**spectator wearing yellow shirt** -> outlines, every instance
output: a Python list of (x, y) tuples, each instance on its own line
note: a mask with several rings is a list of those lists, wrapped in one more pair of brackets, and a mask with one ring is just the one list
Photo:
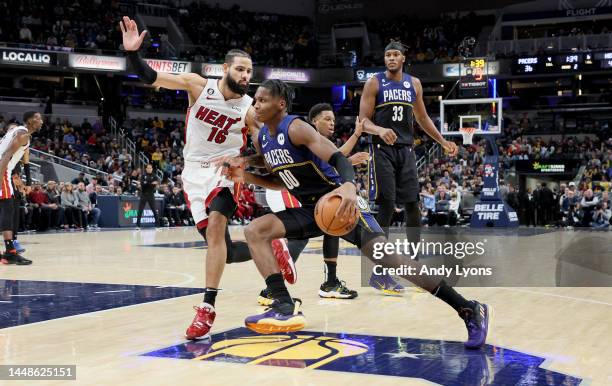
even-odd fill
[(163, 120), (161, 120), (156, 116), (155, 116), (152, 123), (155, 128), (159, 128), (162, 129), (164, 128), (164, 124)]
[(154, 166), (158, 169), (159, 169), (161, 165), (160, 165), (162, 158), (163, 160), (163, 155), (159, 148), (157, 146), (154, 153), (152, 153), (151, 159)]

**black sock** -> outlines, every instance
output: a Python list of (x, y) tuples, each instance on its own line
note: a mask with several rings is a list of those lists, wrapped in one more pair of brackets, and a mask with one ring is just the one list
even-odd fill
[(204, 299), (204, 303), (207, 303), (214, 307), (216, 298), (218, 292), (218, 288), (214, 288), (206, 287), (205, 290)]
[(285, 285), (283, 277), (281, 273), (276, 273), (272, 274), (265, 279), (267, 287), (269, 288), (272, 297), (281, 301), (281, 303), (294, 303)]
[(7, 240), (4, 240), (5, 247), (5, 251), (8, 253), (15, 253), (15, 248), (13, 244), (13, 240), (11, 239)]
[(326, 282), (329, 283), (334, 283), (338, 280), (336, 275), (337, 263), (338, 262), (332, 261), (325, 261), (327, 276)]
[(464, 308), (473, 308), (472, 303), (464, 298), (463, 296), (456, 292), (453, 288), (446, 284), (443, 279), (440, 283), (431, 293), (458, 311)]

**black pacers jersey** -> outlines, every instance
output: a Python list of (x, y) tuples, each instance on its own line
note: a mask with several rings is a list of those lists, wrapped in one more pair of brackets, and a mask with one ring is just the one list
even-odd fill
[[(413, 102), (416, 98), (411, 76), (403, 72), (402, 81), (392, 81), (386, 78), (385, 72), (374, 74), (379, 84), (379, 89), (376, 98), (375, 112), (373, 118), (373, 123), (381, 127), (393, 129), (397, 136), (396, 144), (411, 145), (414, 143), (413, 114)], [(378, 135), (372, 135), (372, 142), (375, 144), (384, 144), (384, 142)]]
[(300, 118), (288, 114), (279, 125), (275, 136), (271, 135), (267, 126), (262, 127), (259, 133), (258, 139), (265, 162), (273, 174), (281, 178), (284, 184), (291, 194), (297, 197), (302, 205), (314, 205), (320, 197), (341, 185), (341, 180), (336, 170), (330, 165), (319, 158), (305, 146), (294, 146), (289, 137), (289, 127), (292, 121)]

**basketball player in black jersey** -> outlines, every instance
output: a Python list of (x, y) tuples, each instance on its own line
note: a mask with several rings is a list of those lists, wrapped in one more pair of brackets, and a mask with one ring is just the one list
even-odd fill
[[(349, 160), (328, 140), (318, 134), (312, 126), (287, 113), (292, 100), (292, 94), (288, 86), (280, 80), (265, 80), (255, 93), (255, 115), (264, 125), (254, 143), (258, 153), (263, 155), (271, 174), (267, 176), (259, 176), (245, 171), (245, 163), (240, 160), (223, 163), (224, 175), (236, 182), (252, 183), (271, 189), (287, 189), (302, 202), (302, 207), (269, 214), (256, 219), (245, 228), (245, 235), (253, 260), (275, 299), (271, 306), (264, 313), (247, 317), (244, 325), (258, 333), (278, 333), (296, 331), (305, 328), (306, 320), (286, 288), (270, 244), (271, 239), (285, 237), (289, 239), (318, 237), (324, 233), (317, 226), (314, 216), (314, 205), (324, 195), (331, 192), (342, 199), (335, 216), (343, 218), (359, 214), (357, 226), (342, 238), (356, 245), (367, 258), (374, 260), (374, 245), (386, 242), (386, 236), (366, 208), (358, 208), (353, 168)], [(467, 348), (478, 348), (484, 345), (488, 331), (489, 307), (476, 301), (468, 301), (445, 282), (440, 276), (406, 275), (405, 278), (434, 295), (455, 309), (466, 325), (468, 332)], [(396, 254), (387, 254), (378, 262), (386, 267), (398, 267), (404, 265), (421, 272), (422, 263)]]
[(369, 168), (370, 180), (370, 199), (376, 200), (379, 205), (377, 220), (388, 236), (389, 228), (394, 211), (395, 205), (402, 205), (405, 209), (407, 237), (411, 240), (420, 240), (420, 212), (418, 207), (419, 187), (417, 175), (416, 159), (413, 148), (414, 140), (413, 117), (424, 131), (444, 148), (449, 155), (453, 156), (457, 155), (457, 147), (454, 143), (445, 140), (427, 114), (423, 99), (423, 90), (420, 80), (403, 72), (403, 66), (405, 62), (404, 49), (400, 42), (391, 42), (386, 47), (384, 57), (386, 71), (371, 77), (365, 84), (360, 104), (359, 116), (364, 122), (364, 131), (372, 134), (370, 151), (372, 158)]

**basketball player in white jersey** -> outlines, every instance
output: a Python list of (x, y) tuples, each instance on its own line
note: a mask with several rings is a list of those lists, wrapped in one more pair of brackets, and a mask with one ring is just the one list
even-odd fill
[[(139, 34), (135, 21), (125, 16), (121, 25), (124, 48), (127, 52), (127, 61), (142, 81), (155, 86), (173, 90), (186, 90), (189, 98), (189, 107), (187, 111), (184, 153), (185, 165), (182, 178), (186, 199), (199, 231), (206, 240), (208, 247), (206, 263), (206, 288), (203, 302), (199, 307), (195, 307), (196, 315), (186, 332), (186, 339), (198, 339), (208, 336), (216, 315), (214, 306), (221, 278), (226, 262), (236, 262), (250, 259), (249, 247), (243, 242), (231, 242), (227, 225), (233, 215), (240, 192), (240, 186), (225, 178), (211, 163), (212, 159), (225, 156), (237, 157), (246, 145), (247, 134), (258, 131), (260, 124), (255, 120), (251, 97), (246, 95), (252, 74), (252, 62), (249, 54), (240, 50), (230, 50), (225, 56), (224, 75), (220, 80), (204, 78), (194, 73), (176, 75), (156, 72), (143, 61), (138, 52), (147, 31)], [(275, 240), (271, 243), (280, 267), (289, 283), (295, 282), (294, 266), (284, 240)]]
[(13, 243), (13, 236), (14, 206), (13, 199), (14, 189), (12, 181), (12, 171), (24, 155), (30, 144), (30, 140), (31, 134), (39, 130), (43, 123), (41, 114), (33, 111), (29, 111), (23, 114), (23, 119), (25, 126), (17, 126), (11, 127), (0, 141), (0, 176), (1, 180), (0, 189), (0, 229), (3, 235), (5, 251), (0, 260), (4, 264), (28, 265), (33, 262), (19, 255)]

